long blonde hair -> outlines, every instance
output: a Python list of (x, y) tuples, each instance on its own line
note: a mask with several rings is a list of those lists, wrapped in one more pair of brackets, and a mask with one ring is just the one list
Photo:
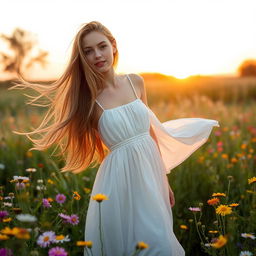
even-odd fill
[[(104, 146), (97, 131), (96, 108), (95, 100), (98, 94), (103, 88), (103, 75), (92, 68), (86, 59), (82, 46), (82, 40), (84, 36), (93, 31), (100, 32), (108, 38), (112, 45), (115, 45), (116, 51), (114, 54), (113, 67), (116, 67), (118, 59), (118, 51), (116, 45), (116, 40), (108, 29), (98, 21), (92, 21), (83, 25), (76, 35), (74, 39), (70, 60), (64, 72), (58, 80), (48, 85), (27, 82), (20, 74), (17, 82), (10, 89), (16, 88), (21, 89), (30, 88), (36, 90), (40, 96), (29, 96), (33, 99), (27, 104), (30, 104), (49, 108), (41, 124), (36, 129), (31, 132), (24, 132), (24, 133), (13, 131), (14, 133), (27, 136), (33, 143), (33, 147), (28, 150), (36, 150), (43, 151), (55, 144), (61, 149), (58, 155), (65, 156), (65, 166), (61, 168), (61, 172), (70, 171), (74, 173), (78, 173), (89, 167), (90, 163), (94, 168), (99, 160), (100, 163), (105, 156)], [(33, 103), (44, 96), (51, 102), (45, 105)], [(41, 135), (41, 139), (34, 139), (29, 136), (33, 134)]]

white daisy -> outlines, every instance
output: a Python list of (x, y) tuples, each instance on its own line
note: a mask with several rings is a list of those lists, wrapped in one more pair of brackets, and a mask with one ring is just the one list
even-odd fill
[(20, 214), (15, 217), (20, 221), (25, 222), (35, 222), (37, 220), (36, 216), (35, 216), (28, 214)]
[(240, 256), (253, 256), (253, 254), (249, 251), (241, 251), (239, 255)]
[(245, 238), (250, 238), (254, 240), (255, 240), (256, 237), (255, 237), (253, 233), (242, 233), (241, 236)]

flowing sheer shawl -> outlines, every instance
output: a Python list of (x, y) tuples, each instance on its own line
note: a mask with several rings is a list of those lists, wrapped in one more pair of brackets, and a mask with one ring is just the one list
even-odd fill
[(154, 131), (157, 138), (160, 150), (164, 164), (166, 169), (166, 173), (169, 174), (171, 170), (177, 166), (185, 160), (195, 151), (208, 140), (208, 138), (212, 130), (213, 126), (220, 126), (218, 121), (216, 120), (201, 118), (183, 118), (171, 120), (162, 123), (156, 116), (152, 110), (148, 108), (150, 120), (150, 123)]

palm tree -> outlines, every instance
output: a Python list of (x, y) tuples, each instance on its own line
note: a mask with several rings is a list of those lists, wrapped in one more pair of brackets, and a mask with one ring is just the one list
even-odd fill
[(19, 28), (16, 28), (10, 36), (4, 34), (0, 34), (0, 39), (4, 40), (8, 45), (9, 49), (12, 54), (9, 54), (4, 52), (0, 52), (0, 60), (3, 67), (3, 71), (15, 74), (20, 75), (26, 71), (30, 68), (36, 63), (38, 63), (44, 67), (48, 63), (46, 59), (48, 52), (38, 49), (37, 55), (33, 56), (31, 52), (36, 48), (37, 41), (34, 38), (31, 32), (26, 31)]

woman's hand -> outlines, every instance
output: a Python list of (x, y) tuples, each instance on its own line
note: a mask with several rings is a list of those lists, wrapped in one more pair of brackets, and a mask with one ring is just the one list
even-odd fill
[(174, 194), (170, 186), (169, 187), (169, 197), (171, 206), (172, 208), (175, 204), (175, 199)]

